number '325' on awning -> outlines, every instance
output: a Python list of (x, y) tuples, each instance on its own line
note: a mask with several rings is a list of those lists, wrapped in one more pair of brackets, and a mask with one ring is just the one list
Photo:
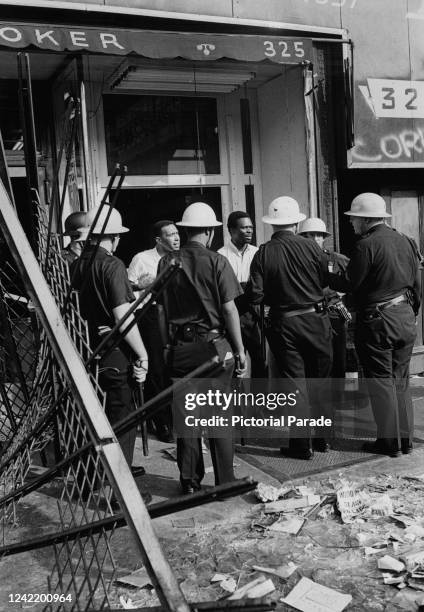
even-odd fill
[(23, 49), (33, 47), (48, 51), (86, 52), (119, 55), (135, 54), (149, 58), (162, 59), (182, 58), (193, 60), (214, 60), (222, 58), (256, 62), (266, 60), (278, 63), (299, 63), (312, 60), (312, 41), (306, 38), (232, 34), (209, 34), (101, 28), (74, 26), (28, 24), (0, 22), (0, 47)]

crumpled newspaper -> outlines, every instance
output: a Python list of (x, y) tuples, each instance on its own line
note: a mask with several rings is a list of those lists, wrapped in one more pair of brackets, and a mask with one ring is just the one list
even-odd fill
[(380, 494), (372, 493), (371, 494), (364, 490), (364, 486), (357, 483), (341, 480), (336, 491), (337, 495), (337, 505), (341, 514), (342, 521), (345, 523), (351, 523), (360, 518), (368, 520), (391, 516), (394, 511), (392, 499), (387, 493)]
[(268, 485), (264, 483), (259, 483), (255, 490), (255, 494), (258, 499), (263, 502), (277, 501), (281, 497), (282, 497), (292, 489), (292, 487), (275, 487), (272, 485)]

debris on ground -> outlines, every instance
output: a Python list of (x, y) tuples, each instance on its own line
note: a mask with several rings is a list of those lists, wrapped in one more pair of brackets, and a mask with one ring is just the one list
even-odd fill
[(386, 570), (390, 570), (399, 573), (405, 570), (405, 564), (392, 557), (388, 555), (386, 555), (378, 559), (377, 565), (379, 569)]
[(285, 580), (291, 576), (298, 567), (292, 562), (287, 563), (289, 564), (284, 565), (274, 568), (269, 568), (260, 566), (252, 565), (252, 569), (265, 573), (268, 573)]
[(354, 483), (347, 481), (343, 481), (336, 492), (337, 498), (337, 506), (340, 513), (342, 521), (347, 524), (351, 523), (358, 517), (362, 515), (365, 510), (369, 505), (369, 497), (365, 492), (362, 487)]
[(300, 518), (296, 517), (292, 517), (288, 518), (281, 518), (271, 524), (268, 528), (270, 531), (274, 531), (294, 535), (298, 534), (304, 523), (305, 519)]
[(341, 593), (332, 589), (317, 583), (307, 578), (303, 577), (297, 584), (287, 597), (281, 599), (281, 601), (303, 612), (342, 612), (352, 600), (352, 595)]
[(282, 486), (280, 487), (275, 487), (275, 486), (263, 483), (259, 483), (256, 488), (254, 492), (259, 501), (264, 502), (268, 502), (277, 501), (280, 497), (284, 497), (291, 489), (291, 487)]
[(309, 495), (299, 498), (284, 499), (273, 502), (266, 504), (264, 511), (267, 514), (271, 513), (288, 512), (320, 503), (320, 495), (310, 494)]
[[(286, 483), (280, 487), (258, 489), (264, 499), (272, 498), (261, 505), (253, 505), (249, 514), (213, 530), (189, 529), (185, 518), (178, 524), (187, 530), (173, 529), (173, 544), (171, 548), (164, 544), (185, 596), (191, 601), (240, 600), (250, 601), (252, 597), (269, 604), (283, 601), (298, 610), (329, 612), (347, 609), (394, 612), (398, 610), (415, 611), (424, 600), (424, 510), (422, 502), (423, 483), (414, 481), (418, 488), (411, 489), (411, 482), (401, 476), (381, 475), (350, 481), (337, 477), (321, 481), (305, 479), (301, 484)], [(136, 593), (144, 605), (156, 605), (150, 589), (145, 588)]]
[(124, 584), (139, 588), (143, 588), (143, 587), (148, 585), (153, 586), (150, 578), (145, 568), (143, 567), (131, 573), (116, 579), (115, 582)]
[(267, 579), (263, 576), (260, 577), (251, 581), (245, 585), (235, 591), (227, 600), (239, 600), (245, 598), (251, 599), (264, 597), (275, 590), (275, 587), (271, 579)]
[(194, 528), (195, 526), (195, 520), (192, 516), (187, 518), (177, 519), (173, 519), (171, 522), (173, 527), (176, 528)]

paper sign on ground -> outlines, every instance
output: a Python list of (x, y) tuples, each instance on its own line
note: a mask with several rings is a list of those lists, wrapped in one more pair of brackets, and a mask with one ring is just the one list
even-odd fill
[(345, 608), (352, 600), (352, 595), (344, 594), (314, 582), (307, 578), (303, 577), (297, 584), (287, 597), (283, 598), (281, 601), (289, 605), (302, 612), (342, 612)]
[(357, 485), (350, 483), (345, 483), (341, 488), (337, 490), (337, 503), (343, 523), (352, 523), (356, 517), (363, 513), (367, 506), (367, 497), (361, 489)]

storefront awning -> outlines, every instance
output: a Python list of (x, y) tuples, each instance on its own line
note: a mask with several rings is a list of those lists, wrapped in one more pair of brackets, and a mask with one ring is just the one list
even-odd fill
[(222, 58), (256, 62), (266, 60), (282, 64), (312, 61), (312, 40), (305, 38), (228, 34), (210, 34), (100, 28), (77, 26), (73, 27), (63, 26), (0, 22), (0, 46), (12, 47), (18, 49), (33, 47), (48, 51), (88, 52), (121, 55), (135, 54), (149, 58), (162, 59), (182, 58), (193, 60), (214, 60)]

